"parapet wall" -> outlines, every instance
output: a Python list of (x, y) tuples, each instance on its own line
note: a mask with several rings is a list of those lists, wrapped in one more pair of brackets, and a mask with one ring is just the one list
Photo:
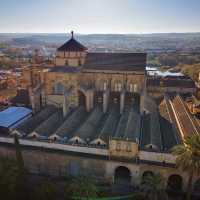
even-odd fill
[[(39, 148), (49, 149), (52, 151), (63, 151), (63, 153), (71, 152), (90, 155), (93, 156), (101, 156), (109, 158), (110, 156), (110, 154), (109, 149), (93, 148), (85, 146), (70, 145), (57, 143), (53, 143), (37, 141), (24, 139), (20, 139), (19, 141), (22, 146), (32, 147)], [(143, 151), (139, 151), (138, 155), (140, 159), (141, 160), (153, 162), (163, 163), (164, 162), (167, 164), (175, 164), (175, 158), (172, 154), (162, 153), (153, 152)], [(11, 144), (15, 143), (13, 138), (1, 137), (0, 138), (0, 143)]]
[[(31, 141), (20, 139), (20, 142), (25, 165), (31, 173), (41, 174), (53, 176), (76, 176), (83, 175), (92, 176), (101, 181), (106, 182), (113, 183), (115, 179), (115, 173), (117, 168), (121, 166), (128, 168), (131, 174), (131, 183), (134, 185), (138, 185), (141, 181), (143, 174), (147, 171), (151, 171), (155, 173), (161, 173), (166, 180), (166, 185), (168, 179), (170, 175), (176, 174), (180, 175), (183, 179), (183, 184), (185, 188), (187, 180), (187, 174), (180, 171), (171, 165), (164, 165), (157, 163), (156, 165), (156, 159), (160, 159), (162, 162), (164, 157), (166, 162), (170, 162), (171, 164), (175, 161), (170, 157), (172, 156), (162, 154), (143, 152), (139, 152), (140, 160), (142, 159), (146, 160), (150, 158), (152, 159), (152, 165), (151, 163), (128, 161), (116, 159), (111, 159), (109, 156), (109, 151), (106, 149), (100, 149), (74, 146), (51, 143), (40, 142), (36, 141)], [(6, 138), (0, 137), (0, 155), (15, 157), (15, 148), (13, 144), (13, 138)], [(76, 152), (74, 151), (76, 148)]]

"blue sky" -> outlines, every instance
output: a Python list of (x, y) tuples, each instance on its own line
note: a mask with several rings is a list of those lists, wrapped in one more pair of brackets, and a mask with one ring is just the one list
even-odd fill
[(200, 32), (200, 0), (0, 0), (0, 32), (57, 32), (69, 32), (73, 29), (75, 32), (82, 33), (138, 33), (173, 32)]

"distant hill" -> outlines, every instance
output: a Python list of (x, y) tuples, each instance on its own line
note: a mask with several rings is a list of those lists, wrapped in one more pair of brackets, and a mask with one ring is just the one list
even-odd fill
[[(200, 52), (200, 33), (156, 33), (154, 34), (124, 34), (126, 35), (120, 34), (92, 34), (86, 35), (76, 34), (75, 37), (81, 42), (92, 50), (96, 49), (98, 51), (104, 50), (111, 51), (136, 51), (159, 52), (174, 52), (178, 51), (187, 52)], [(64, 33), (56, 34), (11, 34), (0, 34), (0, 42), (6, 42), (15, 44), (20, 45), (26, 45), (24, 44), (30, 45), (37, 44), (41, 45), (50, 44), (59, 46), (60, 45), (70, 38), (70, 34), (62, 34)]]

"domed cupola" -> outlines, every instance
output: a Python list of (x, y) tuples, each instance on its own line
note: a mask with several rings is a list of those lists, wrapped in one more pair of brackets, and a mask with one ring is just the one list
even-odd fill
[(75, 66), (73, 67), (82, 66), (84, 63), (87, 52), (87, 48), (80, 43), (76, 40), (74, 38), (74, 34), (72, 30), (71, 35), (71, 39), (69, 40), (57, 49), (56, 58), (56, 66)]

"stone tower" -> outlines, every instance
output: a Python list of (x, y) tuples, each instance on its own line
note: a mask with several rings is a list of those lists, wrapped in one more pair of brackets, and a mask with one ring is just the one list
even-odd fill
[(70, 66), (75, 67), (82, 66), (84, 62), (87, 52), (87, 48), (74, 39), (74, 34), (72, 30), (71, 35), (71, 39), (69, 40), (57, 49), (56, 58), (55, 62), (56, 66)]

